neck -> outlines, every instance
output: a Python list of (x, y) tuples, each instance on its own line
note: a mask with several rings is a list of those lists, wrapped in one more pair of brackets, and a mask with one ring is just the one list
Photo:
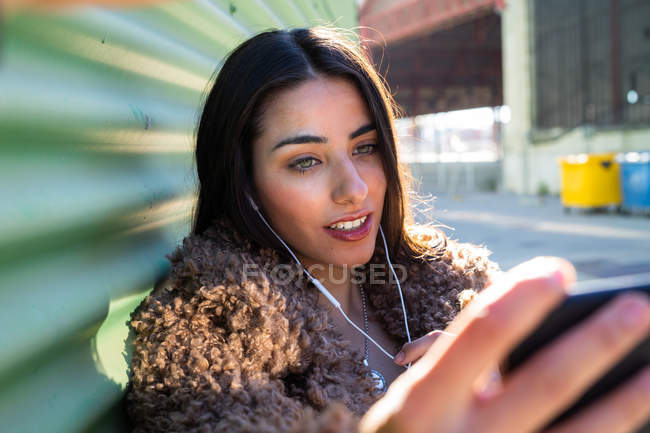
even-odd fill
[[(361, 298), (357, 287), (352, 280), (353, 273), (350, 266), (338, 265), (326, 265), (314, 263), (306, 263), (301, 261), (310, 274), (321, 283), (340, 304), (344, 312), (350, 316), (350, 312), (354, 315), (361, 311)], [(334, 310), (335, 308), (323, 294), (319, 292), (319, 298), (318, 303), (327, 308)]]

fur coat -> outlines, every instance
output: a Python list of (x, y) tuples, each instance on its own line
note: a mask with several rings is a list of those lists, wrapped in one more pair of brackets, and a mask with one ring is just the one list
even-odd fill
[[(251, 432), (268, 433), (291, 432), (354, 432), (361, 416), (381, 395), (368, 377), (361, 351), (353, 348), (336, 328), (328, 312), (317, 304), (319, 292), (293, 262), (294, 277), (289, 281), (271, 277), (275, 265), (291, 263), (271, 248), (256, 248), (239, 234), (230, 222), (216, 221), (204, 234), (187, 236), (168, 258), (171, 262), (171, 272), (163, 284), (157, 285), (132, 314), (130, 325), (135, 337), (126, 407), (137, 433), (188, 432)], [(395, 266), (402, 265), (406, 271), (399, 275), (412, 341), (434, 329), (443, 329), (471, 297), (485, 286), (489, 272), (499, 271), (498, 264), (487, 259), (490, 251), (480, 246), (448, 240), (443, 249), (436, 248), (436, 230), (415, 225), (410, 231), (431, 248), (431, 256), (419, 258), (408, 257), (401, 252), (390, 259)], [(363, 284), (368, 297), (370, 318), (377, 320), (400, 346), (386, 349), (396, 353), (407, 340), (399, 296), (394, 278), (378, 284), (369, 277)], [(379, 238), (375, 253), (364, 269), (370, 271), (372, 263), (385, 264), (385, 255)]]

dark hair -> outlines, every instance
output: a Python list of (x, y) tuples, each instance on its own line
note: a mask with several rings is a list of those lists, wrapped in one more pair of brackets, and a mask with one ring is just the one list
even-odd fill
[[(348, 39), (339, 31), (325, 27), (265, 31), (245, 41), (227, 56), (206, 99), (198, 127), (195, 157), (200, 185), (192, 232), (200, 235), (218, 218), (227, 218), (237, 226), (241, 234), (264, 247), (271, 247), (284, 254), (284, 248), (263, 223), (246, 198), (247, 193), (256, 198), (252, 174), (252, 143), (259, 133), (265, 102), (273, 93), (292, 87), (321, 75), (347, 78), (357, 86), (366, 101), (378, 134), (378, 144), (387, 180), (387, 187), (381, 222), (392, 255), (405, 245), (411, 253), (426, 254), (427, 250), (408, 234), (405, 225), (413, 223), (406, 186), (410, 186), (410, 175), (398, 160), (393, 120), (399, 113), (399, 109), (383, 81), (355, 42)], [(439, 235), (446, 240), (443, 233), (436, 230)]]

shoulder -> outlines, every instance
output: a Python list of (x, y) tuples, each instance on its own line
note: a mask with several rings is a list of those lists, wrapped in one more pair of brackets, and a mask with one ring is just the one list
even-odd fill
[(261, 248), (239, 234), (231, 224), (220, 220), (211, 226), (202, 234), (191, 234), (184, 238), (181, 245), (177, 246), (172, 253), (167, 255), (171, 265), (169, 277), (172, 284), (179, 290), (192, 293), (207, 285), (227, 284), (244, 285), (248, 282), (249, 278), (256, 276), (249, 270), (261, 267), (266, 268), (278, 263), (279, 258), (275, 250), (268, 248)]
[(485, 273), (500, 272), (500, 265), (488, 257), (493, 253), (485, 245), (468, 242), (450, 238), (439, 229), (430, 225), (421, 225), (415, 224), (407, 227), (406, 231), (409, 237), (420, 246), (423, 251), (421, 255), (404, 254), (406, 260), (410, 263), (423, 265), (426, 270), (437, 263), (451, 267), (455, 271), (471, 278), (479, 277)]
[[(259, 317), (259, 311), (264, 309), (264, 316), (280, 316), (286, 307), (280, 288), (270, 280), (268, 270), (278, 263), (278, 254), (270, 249), (257, 248), (234, 232), (227, 232), (224, 224), (212, 226), (202, 234), (189, 234), (167, 257), (172, 265), (167, 277), (159, 283), (132, 314), (134, 329), (143, 331), (145, 325), (161, 334), (172, 328), (186, 328), (195, 332), (205, 330), (231, 333), (258, 329), (264, 320)], [(209, 316), (210, 322), (198, 324)]]
[(136, 360), (143, 362), (137, 372), (154, 377), (157, 386), (169, 385), (176, 380), (192, 376), (214, 388), (218, 376), (220, 387), (236, 386), (237, 377), (230, 374), (238, 371), (252, 377), (262, 374), (276, 375), (290, 364), (296, 362), (297, 318), (289, 314), (293, 309), (283, 290), (271, 281), (264, 270), (277, 261), (271, 252), (257, 249), (246, 243), (235, 240), (232, 235), (222, 236), (220, 231), (189, 235), (168, 257), (171, 263), (171, 269), (166, 279), (158, 284), (131, 315), (130, 325), (135, 332), (134, 349)]
[(191, 313), (192, 309), (205, 300), (220, 302), (225, 306), (233, 306), (242, 296), (250, 286), (246, 280), (246, 275), (241, 273), (247, 261), (246, 253), (229, 238), (220, 236), (221, 232), (213, 232), (202, 234), (189, 234), (166, 256), (170, 263), (170, 269), (164, 280), (158, 282), (152, 291), (132, 314), (132, 324), (136, 330), (144, 330), (145, 323), (160, 325), (160, 318), (165, 316), (167, 324), (175, 323), (174, 319)]
[[(222, 237), (215, 232), (199, 235), (190, 235), (168, 256), (172, 267), (167, 278), (159, 283), (150, 294), (132, 314), (130, 324), (134, 332), (131, 386), (128, 399), (131, 416), (138, 425), (148, 425), (152, 431), (167, 431), (170, 422), (175, 419), (198, 428), (200, 424), (215, 426), (229, 417), (242, 417), (251, 401), (266, 396), (267, 406), (259, 402), (261, 412), (269, 411), (263, 418), (270, 416), (274, 403), (286, 411), (297, 411), (298, 403), (286, 397), (280, 377), (292, 366), (300, 363), (300, 327), (296, 325), (297, 318), (287, 313), (287, 301), (262, 272), (249, 276), (245, 274), (245, 264), (263, 268), (273, 262), (272, 258), (244, 243), (234, 242), (231, 236)], [(288, 421), (277, 420), (280, 425), (288, 426)]]
[(418, 243), (423, 249), (423, 255), (405, 255), (402, 259), (408, 266), (407, 284), (411, 295), (419, 306), (418, 310), (421, 314), (421, 332), (427, 332), (435, 328), (443, 328), (488, 284), (493, 274), (501, 272), (499, 264), (488, 257), (493, 253), (485, 246), (449, 238), (437, 228), (425, 225), (416, 225), (408, 227), (408, 232), (414, 242)]

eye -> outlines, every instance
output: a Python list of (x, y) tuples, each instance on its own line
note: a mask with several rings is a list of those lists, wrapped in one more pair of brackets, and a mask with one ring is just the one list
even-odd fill
[(371, 154), (377, 151), (377, 145), (373, 143), (369, 143), (367, 144), (363, 144), (357, 147), (357, 151), (359, 149), (363, 149), (364, 151), (359, 152), (362, 154)]
[(309, 170), (312, 166), (317, 165), (316, 163), (310, 164), (304, 164), (313, 161), (315, 162), (318, 161), (316, 158), (310, 157), (305, 157), (307, 158), (302, 158), (297, 160), (289, 165), (289, 168), (296, 170), (302, 174), (303, 173)]

